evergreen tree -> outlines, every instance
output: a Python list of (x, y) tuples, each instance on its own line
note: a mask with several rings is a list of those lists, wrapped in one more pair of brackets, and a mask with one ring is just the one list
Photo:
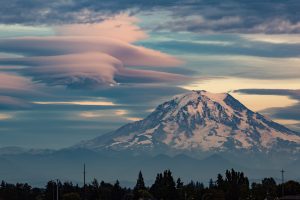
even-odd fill
[(224, 182), (223, 178), (221, 174), (218, 174), (216, 184), (219, 185), (217, 186), (222, 188), (224, 186)]
[(146, 189), (142, 173), (140, 170), (136, 184), (134, 188), (134, 190), (142, 190)]
[(176, 187), (174, 186), (176, 185), (171, 172), (170, 170), (166, 170), (163, 174), (158, 174), (156, 178), (155, 182), (151, 187), (150, 191), (156, 199), (172, 200), (177, 199)]
[[(249, 187), (249, 182), (247, 177), (241, 172), (237, 172), (232, 169), (226, 171), (225, 176), (218, 174), (215, 184), (211, 179), (209, 187), (204, 187), (203, 183), (191, 181), (187, 184), (183, 183), (179, 177), (175, 183), (171, 171), (167, 170), (162, 173), (157, 174), (154, 184), (150, 187), (150, 192), (145, 185), (142, 173), (140, 171), (136, 185), (133, 190), (121, 187), (119, 181), (117, 181), (113, 184), (103, 182), (99, 183), (95, 178), (91, 183), (86, 185), (86, 200), (154, 200), (190, 200), (194, 199), (213, 200), (273, 200), (278, 198), (281, 194), (282, 184), (277, 185), (273, 178), (265, 178), (259, 183), (252, 183), (251, 190)], [(20, 183), (12, 184), (2, 181), (0, 184), (0, 200), (52, 200), (56, 198), (56, 181), (49, 181), (45, 188), (32, 188), (28, 183)], [(60, 199), (64, 200), (74, 200), (82, 198), (84, 188), (77, 185), (73, 185), (72, 182), (58, 182), (59, 192)], [(300, 193), (300, 183), (295, 181), (288, 181), (284, 183), (285, 195), (296, 195)]]
[(209, 189), (213, 189), (215, 186), (213, 179), (210, 179), (209, 184)]
[(124, 193), (121, 187), (120, 188), (120, 184), (118, 180), (117, 180), (112, 189), (112, 200), (118, 200), (122, 199), (122, 198), (124, 195)]
[(221, 176), (218, 176), (217, 185), (217, 189), (222, 190), (225, 194), (225, 196), (226, 200), (233, 200), (246, 199), (249, 195), (249, 182), (248, 178), (244, 176), (243, 172), (236, 172), (236, 171), (232, 169), (231, 171), (227, 170), (226, 171), (225, 175), (225, 179), (221, 178)]
[(133, 191), (134, 198), (135, 200), (142, 199), (152, 199), (151, 194), (150, 194), (145, 186), (144, 180), (143, 177), (142, 173), (140, 170), (136, 184)]
[(178, 178), (176, 182), (176, 187), (177, 189), (181, 189), (183, 187), (184, 183), (182, 182), (180, 178)]

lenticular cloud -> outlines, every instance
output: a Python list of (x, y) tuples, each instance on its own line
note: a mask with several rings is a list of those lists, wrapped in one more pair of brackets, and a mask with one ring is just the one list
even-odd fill
[[(106, 21), (99, 25), (81, 25), (63, 26), (58, 29), (58, 35), (49, 37), (34, 37), (20, 38), (0, 39), (0, 51), (8, 53), (21, 54), (25, 57), (9, 58), (0, 58), (0, 65), (21, 66), (25, 67), (19, 71), (23, 74), (30, 77), (35, 81), (49, 85), (61, 85), (72, 88), (107, 86), (112, 86), (117, 84), (115, 77), (123, 77), (122, 81), (127, 78), (134, 79), (139, 79), (143, 78), (152, 81), (171, 81), (183, 79), (185, 77), (175, 74), (155, 71), (155, 67), (170, 67), (180, 65), (182, 62), (176, 58), (161, 52), (134, 45), (129, 43), (147, 37), (141, 30), (136, 27), (134, 20), (127, 16), (127, 20), (124, 20), (124, 16), (120, 16), (121, 19), (116, 18)], [(153, 67), (153, 70), (134, 70), (127, 67), (132, 66), (138, 67), (141, 66)], [(125, 37), (121, 34), (130, 34)]]

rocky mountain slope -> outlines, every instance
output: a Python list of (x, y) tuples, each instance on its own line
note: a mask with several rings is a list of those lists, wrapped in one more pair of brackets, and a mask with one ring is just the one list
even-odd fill
[(205, 91), (192, 91), (185, 94), (176, 96), (172, 99), (160, 105), (147, 117), (143, 120), (128, 124), (115, 131), (91, 140), (82, 142), (74, 147), (98, 150), (128, 150), (136, 152), (169, 153), (179, 153), (188, 152), (192, 153), (219, 152), (235, 152), (239, 151), (248, 152), (261, 152), (266, 153), (273, 152), (286, 152), (290, 154), (297, 154), (300, 150), (300, 135), (258, 113), (251, 111), (229, 94), (225, 93), (216, 94)]

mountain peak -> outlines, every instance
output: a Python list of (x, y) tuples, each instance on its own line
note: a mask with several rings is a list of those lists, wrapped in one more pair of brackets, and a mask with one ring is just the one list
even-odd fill
[(182, 100), (184, 99), (193, 100), (198, 100), (202, 98), (200, 97), (205, 97), (211, 100), (219, 102), (224, 100), (229, 94), (227, 93), (213, 93), (203, 90), (192, 90), (192, 91), (187, 93), (175, 96), (175, 98)]
[(194, 102), (203, 101), (211, 101), (216, 102), (225, 107), (227, 107), (225, 102), (224, 101), (226, 98), (230, 96), (230, 97), (232, 96), (227, 93), (213, 93), (203, 90), (191, 90), (193, 91), (184, 94), (175, 96), (174, 99), (176, 99), (180, 104), (181, 105), (185, 105), (186, 103), (194, 101)]
[(81, 146), (97, 149), (130, 150), (162, 153), (171, 152), (181, 153), (186, 151), (191, 152), (195, 152), (246, 151), (266, 152), (282, 150), (285, 151), (300, 152), (300, 137), (294, 132), (279, 124), (272, 121), (260, 114), (250, 110), (229, 94), (225, 93), (212, 93), (202, 90), (198, 91), (193, 91), (180, 95), (175, 96), (174, 98), (160, 105), (148, 116), (144, 119), (140, 121), (128, 124), (111, 133), (99, 137), (93, 140), (78, 144)]

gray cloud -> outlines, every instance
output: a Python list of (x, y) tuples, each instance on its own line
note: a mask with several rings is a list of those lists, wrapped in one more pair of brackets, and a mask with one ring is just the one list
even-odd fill
[(8, 96), (0, 96), (0, 110), (18, 110), (29, 109), (31, 107), (31, 103), (28, 102), (24, 100)]
[(67, 1), (61, 0), (52, 1), (32, 0), (25, 1), (21, 0), (3, 0), (0, 10), (1, 14), (0, 23), (11, 24), (54, 24), (77, 23), (91, 23), (98, 22), (109, 16), (128, 11), (142, 13), (160, 10), (170, 12), (170, 17), (157, 26), (157, 23), (150, 26), (162, 29), (181, 31), (203, 32), (252, 33), (300, 33), (299, 14), (300, 6), (298, 0), (275, 1), (271, 0), (261, 1), (248, 1), (232, 0), (226, 1), (184, 0), (143, 1), (135, 0), (124, 0), (118, 1), (104, 0), (100, 1), (92, 0), (71, 0)]
[[(249, 39), (243, 36), (234, 34), (229, 35), (219, 34), (200, 34), (202, 35), (181, 33), (171, 38), (171, 39), (163, 34), (161, 37), (157, 37), (150, 41), (141, 41), (140, 44), (150, 48), (159, 49), (177, 56), (187, 61), (185, 69), (189, 68), (195, 70), (199, 73), (211, 76), (229, 76), (256, 79), (295, 79), (300, 78), (299, 66), (300, 62), (299, 58), (300, 46), (299, 42), (290, 43), (298, 37), (294, 34), (294, 38), (287, 39), (291, 35), (273, 37), (274, 35), (265, 38), (264, 35), (256, 35), (257, 40)], [(269, 40), (273, 42), (266, 42)]]
[[(297, 57), (300, 55), (300, 43), (293, 44), (279, 43), (271, 43), (260, 41), (252, 41), (242, 37), (238, 35), (233, 35), (227, 37), (223, 35), (219, 35), (220, 38), (225, 38), (225, 41), (221, 40), (215, 42), (217, 43), (205, 43), (205, 40), (212, 40), (208, 37), (196, 38), (192, 40), (182, 40), (178, 39), (157, 41), (145, 41), (139, 42), (152, 48), (157, 48), (167, 50), (172, 53), (183, 54), (183, 53), (198, 54), (211, 55), (209, 54), (220, 55), (245, 55), (263, 57), (276, 57), (280, 58)], [(228, 44), (224, 44), (221, 42), (226, 42), (227, 40)], [(216, 34), (214, 39), (218, 39)], [(187, 37), (183, 35), (182, 37)], [(200, 40), (200, 42), (197, 41)], [(276, 51), (273, 50), (276, 49)]]
[(238, 92), (246, 94), (252, 94), (269, 95), (274, 95), (289, 96), (294, 99), (299, 100), (300, 100), (300, 88), (299, 90), (283, 89), (239, 89), (241, 90), (237, 90), (234, 92)]
[(300, 29), (299, 16), (296, 14), (299, 9), (299, 4), (296, 0), (280, 1), (274, 1), (270, 0), (264, 1), (249, 1), (231, 0), (229, 1), (195, 1), (190, 4), (184, 4), (175, 12), (171, 13), (172, 18), (167, 23), (163, 23), (156, 29), (164, 29), (176, 31), (205, 32), (239, 33), (265, 33), (269, 34), (280, 33), (299, 33)]
[(234, 91), (237, 92), (246, 94), (250, 94), (269, 95), (275, 95), (288, 96), (293, 99), (298, 100), (298, 103), (294, 105), (282, 108), (272, 108), (262, 111), (269, 114), (275, 118), (293, 120), (300, 120), (300, 88), (299, 90), (295, 90), (273, 89), (242, 89)]

